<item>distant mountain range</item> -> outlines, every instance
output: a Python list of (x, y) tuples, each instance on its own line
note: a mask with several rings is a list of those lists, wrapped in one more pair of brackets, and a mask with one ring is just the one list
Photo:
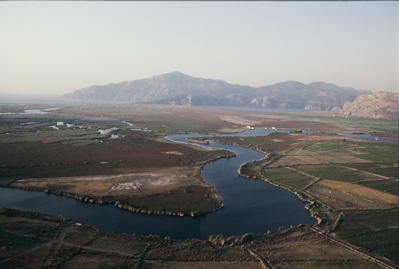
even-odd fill
[(301, 109), (312, 110), (340, 110), (346, 102), (353, 101), (358, 95), (372, 93), (369, 91), (361, 91), (347, 87), (339, 87), (335, 85), (322, 82), (316, 82), (308, 84), (304, 84), (296, 81), (288, 81), (258, 88), (233, 84), (220, 80), (209, 79), (192, 77), (180, 72), (173, 72), (166, 74), (160, 75), (145, 79), (122, 82), (115, 84), (113, 83), (101, 86), (96, 85), (74, 91), (64, 95), (68, 98), (83, 100), (120, 101), (125, 101), (135, 103), (169, 104), (180, 105), (207, 106), (246, 106), (272, 108)]

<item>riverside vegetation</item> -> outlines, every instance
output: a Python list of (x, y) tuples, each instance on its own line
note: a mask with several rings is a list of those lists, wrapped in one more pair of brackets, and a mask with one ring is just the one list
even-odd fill
[[(266, 152), (268, 157), (264, 160), (243, 165), (240, 171), (244, 176), (260, 178), (294, 192), (302, 199), (310, 202), (309, 209), (319, 221), (318, 228), (295, 227), (259, 236), (245, 235), (227, 239), (215, 235), (208, 241), (162, 239), (156, 236), (114, 235), (100, 232), (93, 228), (75, 225), (69, 221), (33, 213), (27, 213), (3, 209), (0, 215), (2, 252), (0, 262), (7, 267), (23, 267), (38, 268), (47, 266), (101, 268), (182, 268), (255, 268), (265, 266), (277, 268), (381, 268), (397, 263), (398, 241), (398, 198), (397, 145), (340, 136), (334, 134), (343, 132), (377, 134), (394, 140), (398, 138), (397, 128), (390, 121), (346, 119), (327, 113), (320, 114), (312, 113), (282, 114), (251, 111), (237, 111), (168, 106), (92, 105), (72, 106), (63, 105), (47, 114), (20, 114), (23, 110), (53, 108), (49, 105), (2, 105), (0, 118), (1, 186), (39, 190), (71, 196), (81, 200), (102, 203), (113, 203), (122, 208), (141, 213), (181, 215), (188, 214), (195, 216), (200, 213), (213, 211), (223, 206), (223, 201), (215, 189), (198, 177), (203, 163), (232, 153), (172, 143), (163, 138), (167, 134), (182, 132), (209, 133), (238, 132), (247, 128), (239, 119), (247, 121), (257, 128), (311, 129), (313, 134), (293, 133), (278, 133), (265, 137), (244, 137), (215, 138), (221, 142), (250, 147)], [(102, 134), (97, 130), (117, 127), (107, 134)], [(346, 242), (331, 238), (330, 232)]]

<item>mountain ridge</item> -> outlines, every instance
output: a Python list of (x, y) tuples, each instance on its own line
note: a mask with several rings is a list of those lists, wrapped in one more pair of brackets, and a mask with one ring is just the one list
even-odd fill
[(399, 120), (399, 94), (391, 92), (380, 92), (382, 91), (374, 93), (361, 95), (357, 97), (351, 102), (345, 103), (342, 110), (342, 114), (345, 116), (349, 116), (367, 118), (381, 119), (390, 120)]
[(104, 85), (95, 85), (73, 91), (64, 95), (65, 97), (73, 99), (90, 100), (124, 101), (136, 103), (172, 104), (177, 105), (212, 106), (217, 105), (265, 107), (272, 108), (285, 108), (315, 110), (329, 110), (342, 108), (345, 102), (352, 101), (358, 96), (362, 94), (371, 93), (371, 91), (361, 91), (348, 87), (340, 87), (332, 83), (318, 82), (314, 82), (307, 84), (292, 80), (265, 86), (257, 87), (245, 86), (237, 84), (231, 84), (225, 81), (206, 78), (199, 78), (190, 76), (178, 71), (159, 75), (148, 78), (117, 83), (111, 83)]

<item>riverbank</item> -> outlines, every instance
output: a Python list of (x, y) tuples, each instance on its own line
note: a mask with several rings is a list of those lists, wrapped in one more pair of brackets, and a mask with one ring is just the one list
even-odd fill
[[(264, 154), (247, 148), (213, 144), (209, 146), (218, 148), (218, 150), (229, 150), (229, 156), (236, 155), (236, 158), (221, 158), (216, 161), (209, 161), (201, 168), (201, 175), (205, 181), (214, 186), (214, 188), (208, 188), (208, 192), (216, 188), (223, 197), (225, 203), (219, 206), (229, 205), (223, 209), (199, 218), (184, 218), (188, 215), (198, 217), (201, 212), (191, 211), (187, 214), (181, 211), (168, 211), (156, 209), (149, 212), (137, 207), (126, 206), (122, 201), (114, 204), (119, 208), (138, 212), (140, 216), (133, 214), (126, 216), (117, 210), (111, 210), (106, 202), (97, 210), (101, 210), (101, 216), (109, 215), (113, 217), (98, 219), (98, 215), (92, 213), (92, 206), (86, 207), (90, 214), (85, 210), (81, 212), (76, 211), (71, 214), (70, 209), (77, 207), (66, 200), (59, 202), (68, 204), (52, 209), (62, 215), (67, 214), (71, 218), (77, 218), (80, 222), (90, 224), (105, 230), (117, 230), (124, 233), (134, 232), (141, 234), (162, 234), (180, 238), (206, 238), (210, 235), (219, 233), (229, 236), (249, 232), (256, 234), (262, 234), (268, 230), (277, 231), (280, 226), (288, 227), (292, 225), (315, 223), (306, 210), (303, 203), (290, 193), (282, 189), (278, 189), (261, 181), (247, 182), (237, 175), (237, 170), (242, 163), (252, 160), (264, 158)], [(85, 184), (87, 189), (95, 189), (86, 184), (98, 184), (106, 185), (108, 179), (99, 180), (74, 180), (71, 184), (76, 187), (80, 184)], [(150, 199), (154, 197), (165, 203), (178, 196), (173, 190), (165, 196), (146, 196)], [(121, 186), (137, 186), (133, 182), (134, 174), (129, 174), (127, 184), (122, 182), (123, 178), (118, 178)], [(142, 173), (138, 176), (142, 181), (146, 176), (146, 181), (154, 183), (153, 180), (160, 179), (159, 174), (155, 177)], [(198, 193), (190, 188), (186, 187), (180, 189), (184, 195)], [(119, 218), (124, 220), (114, 224), (106, 224), (103, 219), (115, 220)], [(25, 198), (31, 200), (28, 194), (11, 196)], [(151, 216), (158, 219), (142, 218), (148, 215), (160, 215), (162, 216)], [(271, 209), (260, 214), (259, 210), (266, 207)], [(191, 206), (198, 209), (198, 205), (189, 200)], [(69, 180), (59, 180), (59, 184), (66, 184)], [(108, 181), (114, 185), (116, 179), (112, 178)], [(275, 217), (274, 210), (280, 212), (278, 218)], [(155, 224), (154, 219), (157, 227), (148, 225), (148, 221)], [(170, 216), (179, 216), (183, 218), (164, 218)], [(129, 197), (130, 202), (139, 202)], [(269, 199), (265, 200), (263, 195), (268, 195)], [(46, 182), (43, 178), (42, 183), (46, 184), (53, 181)], [(112, 187), (119, 192), (120, 188)], [(34, 184), (38, 184), (39, 180), (35, 180)], [(126, 227), (125, 223), (133, 224)], [(136, 222), (140, 227), (131, 223)], [(176, 169), (170, 172), (177, 173)], [(44, 199), (53, 199), (51, 196)], [(83, 199), (87, 202), (91, 199)], [(54, 200), (53, 204), (59, 203)], [(129, 192), (134, 190), (129, 188)], [(35, 198), (40, 201), (40, 197)], [(148, 200), (144, 199), (148, 205)], [(169, 204), (174, 206), (174, 202)], [(168, 230), (163, 230), (164, 226)], [(179, 204), (180, 207), (185, 205)]]
[[(158, 172), (157, 174), (135, 173), (125, 174), (114, 176), (106, 176), (63, 178), (27, 179), (13, 182), (4, 187), (19, 189), (29, 191), (36, 191), (75, 199), (82, 202), (104, 205), (113, 205), (120, 209), (129, 211), (133, 213), (150, 215), (185, 216), (198, 217), (203, 214), (216, 211), (224, 207), (224, 200), (214, 187), (210, 186), (206, 183), (194, 182), (185, 186), (178, 182), (173, 181), (173, 176), (168, 174)], [(148, 191), (155, 187), (157, 191), (152, 194), (143, 194)], [(199, 179), (200, 169), (199, 167), (195, 169)], [(73, 192), (72, 188), (65, 187), (73, 185), (77, 192)], [(110, 191), (110, 184), (115, 187), (115, 191)], [(104, 189), (103, 194), (99, 190)], [(132, 197), (136, 192), (136, 198)], [(159, 191), (163, 189), (166, 191)]]
[[(275, 153), (272, 152), (268, 153), (263, 150), (256, 147), (252, 147), (247, 145), (240, 145), (240, 146), (253, 149), (265, 155), (265, 158), (259, 161), (252, 161), (241, 164), (237, 172), (239, 176), (249, 179), (249, 178), (262, 180), (274, 186), (281, 188), (294, 194), (302, 201), (309, 203), (305, 207), (310, 213), (312, 217), (316, 219), (319, 226), (324, 222), (333, 220), (335, 226), (338, 225), (339, 221), (341, 215), (339, 213), (335, 220), (330, 218), (326, 219), (325, 213), (322, 213), (321, 209), (327, 206), (319, 204), (316, 199), (308, 194), (301, 192), (296, 191), (290, 188), (275, 181), (273, 181), (264, 176), (263, 169), (276, 160), (280, 157)], [(218, 143), (227, 144), (222, 141), (217, 139), (215, 139)]]
[(240, 168), (240, 173), (249, 178), (258, 178), (296, 194), (300, 199), (309, 203), (307, 208), (318, 221), (318, 227), (329, 233), (334, 234), (364, 249), (378, 254), (397, 262), (397, 250), (398, 218), (396, 213), (398, 208), (397, 183), (398, 176), (397, 153), (397, 145), (379, 140), (366, 140), (359, 137), (345, 137), (333, 135), (309, 134), (274, 134), (268, 137), (239, 139), (235, 138), (217, 138), (223, 142), (240, 145), (245, 144), (251, 147), (270, 150), (268, 159), (262, 161), (247, 163)]
[(32, 267), (89, 268), (147, 268), (151, 269), (170, 268), (204, 268), (215, 269), (230, 268), (234, 269), (255, 268), (261, 269), (266, 264), (274, 268), (290, 268), (305, 269), (313, 267), (368, 268), (394, 268), (396, 267), (378, 257), (370, 255), (345, 242), (338, 240), (315, 229), (304, 227), (292, 227), (276, 233), (270, 233), (259, 236), (246, 235), (227, 238), (215, 235), (207, 240), (190, 239), (184, 240), (176, 240), (155, 236), (119, 235), (102, 232), (90, 226), (86, 226), (71, 220), (37, 213), (6, 209), (0, 209), (0, 231), (1, 235), (0, 246), (2, 250), (0, 260), (0, 267), (9, 268), (19, 267), (24, 268)]
[[(0, 158), (3, 165), (0, 169), (2, 176), (0, 180), (0, 186), (45, 192), (73, 198), (84, 202), (102, 204), (112, 204), (120, 208), (137, 213), (146, 214), (181, 216), (198, 216), (204, 213), (216, 211), (224, 206), (223, 199), (218, 193), (216, 189), (201, 179), (200, 174), (202, 166), (206, 163), (220, 158), (234, 156), (230, 152), (189, 147), (167, 141), (161, 135), (140, 131), (118, 130), (119, 139), (112, 139), (104, 142), (79, 145), (67, 145), (59, 143), (26, 142), (17, 147), (12, 143), (0, 145), (3, 154)], [(31, 155), (23, 154), (31, 151)]]

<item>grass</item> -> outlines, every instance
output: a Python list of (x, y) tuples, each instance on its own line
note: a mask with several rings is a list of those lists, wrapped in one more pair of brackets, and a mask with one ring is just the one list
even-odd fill
[[(0, 143), (7, 143), (35, 142), (52, 143), (58, 142), (67, 143), (76, 143), (81, 144), (97, 142), (100, 139), (105, 139), (108, 135), (103, 135), (99, 134), (98, 129), (113, 127), (121, 127), (126, 126), (126, 124), (122, 124), (121, 121), (99, 118), (94, 121), (87, 120), (66, 118), (61, 114), (56, 118), (45, 115), (24, 115), (22, 118), (21, 115), (16, 116), (0, 117)], [(58, 126), (59, 130), (56, 130), (49, 126), (55, 126), (57, 121), (74, 124), (75, 127)], [(27, 122), (35, 122), (35, 124), (20, 125)]]
[[(259, 253), (269, 261), (274, 268), (375, 268), (379, 268), (374, 264), (369, 262), (359, 255), (345, 249), (337, 248), (337, 245), (314, 233), (310, 233), (305, 229), (289, 229), (277, 235), (273, 235), (266, 237), (253, 240), (251, 246)], [(316, 260), (312, 257), (318, 257)]]
[(88, 143), (94, 143), (101, 139), (103, 139), (107, 136), (103, 135), (99, 135), (98, 131), (85, 129), (77, 130), (66, 129), (64, 130), (56, 130), (44, 127), (43, 129), (28, 131), (22, 131), (18, 130), (10, 131), (9, 134), (5, 134), (5, 132), (0, 135), (0, 140), (4, 143), (32, 142), (40, 141), (44, 143), (53, 143), (57, 142), (68, 143), (78, 143), (82, 144), (83, 142)]
[(319, 151), (332, 150), (330, 149), (336, 150), (343, 149), (352, 148), (357, 146), (357, 144), (344, 142), (334, 142), (332, 143), (317, 143), (316, 145), (312, 145), (312, 146), (308, 148), (308, 150), (313, 151)]
[(22, 235), (16, 234), (10, 234), (10, 233), (3, 230), (0, 230), (0, 238), (5, 241), (9, 242), (9, 244), (16, 248), (25, 249), (30, 249), (38, 246), (47, 241), (44, 240), (37, 240), (36, 238), (28, 237)]
[[(329, 231), (333, 230), (342, 238), (368, 251), (387, 257), (398, 264), (398, 243), (397, 239), (398, 231), (397, 211), (387, 210), (398, 206), (398, 188), (397, 145), (372, 141), (366, 142), (358, 139), (348, 138), (343, 139), (330, 135), (315, 134), (311, 135), (299, 134), (275, 134), (267, 137), (249, 138), (217, 138), (224, 142), (263, 149), (267, 149), (269, 155), (275, 155), (264, 162), (258, 162), (245, 166), (246, 170), (241, 170), (247, 175), (255, 175), (297, 193), (312, 204), (308, 208), (321, 218), (320, 226)], [(278, 261), (274, 264), (280, 265), (287, 262), (285, 257)], [(307, 264), (307, 262), (298, 260), (297, 264)], [(340, 212), (344, 214), (342, 219)]]
[(102, 236), (98, 237), (86, 246), (97, 249), (107, 249), (110, 251), (119, 253), (132, 256), (138, 258), (147, 251), (148, 245), (144, 242), (137, 241), (131, 240), (120, 240), (118, 236), (113, 237), (110, 235)]
[[(211, 191), (212, 187), (203, 182), (199, 177), (199, 170), (203, 164), (221, 156), (230, 156), (230, 153), (223, 151), (211, 151), (196, 147), (189, 147), (167, 141), (163, 138), (166, 133), (187, 132), (208, 132), (223, 128), (231, 128), (231, 123), (220, 120), (219, 115), (204, 109), (183, 108), (183, 114), (181, 108), (170, 106), (140, 106), (140, 108), (122, 105), (116, 109), (113, 105), (91, 105), (87, 106), (67, 106), (46, 115), (15, 115), (0, 117), (0, 161), (1, 185), (60, 193), (75, 197), (114, 203), (119, 200), (124, 205), (147, 210), (161, 209), (188, 212), (194, 211), (209, 212), (222, 207), (222, 198)], [(138, 180), (145, 183), (135, 193), (134, 189), (108, 193), (111, 188), (122, 184), (129, 184)], [(153, 186), (144, 181), (173, 176), (178, 171), (180, 177), (171, 184)], [(109, 135), (100, 135), (97, 130), (115, 126), (122, 129), (115, 132), (122, 138), (110, 140), (106, 139)], [(54, 124), (58, 121), (75, 124), (76, 129), (61, 126), (59, 131), (47, 127)], [(97, 175), (108, 176), (108, 179), (94, 181), (87, 177)], [(133, 173), (133, 178), (112, 176)], [(147, 129), (144, 131), (134, 131), (139, 127)], [(20, 125), (27, 122), (34, 122), (36, 124)], [(18, 179), (29, 179), (24, 181)], [(148, 175), (143, 177), (143, 173)]]
[[(161, 142), (145, 132), (120, 131), (119, 133), (125, 139), (118, 139), (108, 140), (103, 143), (90, 144), (82, 146), (72, 145), (67, 145), (60, 143), (53, 143), (31, 142), (17, 144), (11, 143), (6, 143), (0, 144), (0, 148), (3, 153), (0, 157), (0, 161), (4, 169), (11, 175), (11, 171), (17, 176), (32, 176), (33, 173), (39, 176), (43, 169), (48, 169), (47, 177), (54, 173), (54, 176), (76, 175), (112, 174), (121, 169), (135, 171), (157, 167), (169, 167), (181, 165), (190, 165), (200, 162), (209, 160), (213, 156), (217, 156), (217, 151), (199, 151), (193, 148), (178, 144), (172, 144), (165, 140)], [(165, 154), (164, 152), (179, 151), (182, 155)], [(71, 173), (66, 173), (61, 170), (71, 168)], [(28, 169), (25, 173), (21, 168)], [(55, 172), (60, 169), (59, 173)]]
[(398, 178), (398, 173), (399, 173), (395, 163), (391, 162), (377, 161), (378, 162), (360, 163), (349, 163), (345, 164), (345, 166), (364, 171), (381, 175), (387, 177)]
[[(203, 163), (227, 153), (220, 151), (207, 151), (172, 143), (163, 139), (166, 134), (184, 132), (217, 133), (241, 131), (245, 125), (227, 120), (230, 116), (252, 121), (255, 127), (270, 127), (314, 130), (314, 134), (274, 134), (266, 137), (216, 138), (222, 142), (251, 147), (270, 153), (267, 160), (246, 165), (241, 172), (253, 177), (263, 178), (292, 191), (310, 202), (308, 208), (320, 218), (320, 227), (328, 231), (334, 230), (338, 236), (363, 248), (389, 258), (397, 263), (397, 218), (397, 211), (385, 209), (397, 206), (398, 152), (397, 145), (333, 135), (334, 132), (351, 133), (356, 132), (372, 134), (398, 139), (397, 126), (388, 121), (319, 116), (313, 113), (304, 113), (295, 115), (168, 106), (89, 105), (85, 106), (66, 106), (47, 115), (13, 115), (0, 117), (0, 185), (66, 192), (113, 202), (117, 199), (122, 207), (127, 205), (148, 210), (207, 211), (220, 207), (220, 199), (212, 188), (199, 179), (199, 169)], [(255, 261), (240, 249), (213, 247), (203, 242), (179, 242), (163, 241), (158, 238), (134, 238), (142, 243), (125, 243), (123, 238), (109, 238), (93, 230), (77, 229), (78, 233), (67, 232), (64, 240), (74, 245), (63, 245), (58, 253), (52, 252), (51, 245), (44, 245), (60, 232), (56, 222), (42, 229), (38, 220), (34, 226), (25, 218), (24, 222), (14, 223), (23, 230), (13, 230), (18, 234), (14, 239), (8, 231), (12, 226), (1, 227), (1, 237), (25, 248), (43, 247), (21, 257), (16, 261), (9, 261), (6, 265), (24, 267), (28, 264), (42, 264), (46, 256), (57, 254), (46, 261), (56, 266), (63, 265), (67, 267), (95, 265), (99, 268), (153, 266), (158, 266), (160, 261), (174, 260), (179, 262), (206, 260), (206, 265), (215, 268), (220, 268), (213, 261)], [(262, 238), (259, 245), (253, 245), (277, 267), (289, 268), (294, 265), (301, 268), (331, 266), (342, 268), (359, 267), (371, 267), (367, 260), (353, 259), (353, 253), (342, 254), (317, 236), (308, 232), (281, 233)], [(145, 181), (138, 194), (132, 189), (115, 191), (113, 197), (106, 197), (114, 186)], [(47, 127), (59, 120), (84, 125), (82, 129), (53, 130)], [(121, 139), (108, 140), (96, 130), (115, 126), (122, 129), (117, 132)], [(161, 187), (151, 184), (154, 180), (176, 177), (173, 184)], [(95, 181), (86, 179), (98, 174), (109, 178)], [(35, 237), (24, 238), (29, 230), (30, 235), (39, 234), (41, 241), (34, 241)], [(105, 247), (112, 247), (116, 253), (109, 252), (104, 258)], [(15, 181), (24, 178), (41, 179), (37, 181)], [(30, 121), (40, 122), (34, 124), (20, 125)], [(8, 247), (1, 255), (10, 255)], [(143, 131), (131, 131), (137, 128), (148, 128)], [(17, 111), (29, 108), (13, 107)], [(95, 249), (81, 248), (89, 245)], [(134, 124), (129, 126), (124, 121)]]
[[(399, 134), (398, 131), (397, 124), (393, 124), (393, 121), (373, 119), (351, 118), (338, 117), (326, 116), (313, 115), (317, 113), (316, 111), (315, 113), (299, 114), (279, 114), (277, 117), (281, 119), (292, 120), (300, 122), (309, 124), (314, 123), (313, 127), (317, 128), (317, 130), (337, 132), (343, 131), (349, 133), (364, 133), (373, 134), (373, 135), (390, 137), (398, 139)], [(324, 125), (321, 125), (322, 122)], [(318, 127), (322, 126), (322, 128)]]
[(398, 181), (394, 180), (380, 180), (378, 181), (369, 181), (361, 182), (357, 183), (359, 184), (366, 187), (378, 190), (385, 192), (390, 193), (394, 195), (399, 195), (398, 190), (399, 186), (397, 185), (399, 184)]
[(282, 185), (293, 191), (301, 190), (311, 183), (315, 181), (316, 180), (312, 177), (307, 176), (300, 173), (294, 170), (289, 169), (285, 168), (270, 168), (265, 171), (263, 175), (266, 178), (274, 182), (277, 182)]
[(399, 224), (398, 213), (398, 209), (393, 210), (381, 211), (361, 211), (345, 212), (343, 221), (339, 225), (335, 232), (344, 239), (355, 245), (360, 246), (367, 250), (389, 258), (397, 264), (399, 261), (397, 254), (399, 250), (399, 246), (397, 240), (399, 233), (398, 222)]
[(370, 176), (365, 174), (365, 173), (361, 171), (355, 171), (342, 165), (328, 164), (311, 164), (309, 165), (304, 165), (296, 166), (296, 169), (310, 174), (317, 177), (340, 181), (344, 182), (355, 183), (364, 180), (366, 176)]
[[(62, 143), (29, 142), (21, 143), (0, 143), (0, 150), (4, 153), (0, 157), (0, 171), (3, 177), (0, 184), (19, 188), (39, 190), (55, 193), (60, 193), (81, 199), (87, 197), (96, 201), (114, 203), (118, 201), (124, 205), (153, 211), (157, 210), (189, 213), (194, 212), (209, 212), (220, 208), (223, 204), (220, 196), (211, 195), (212, 187), (201, 180), (199, 174), (201, 166), (205, 163), (221, 156), (231, 156), (230, 152), (217, 150), (213, 151), (200, 149), (170, 142), (157, 134), (148, 132), (125, 130), (119, 130), (118, 134), (123, 138), (81, 145), (69, 145)], [(136, 184), (140, 184), (139, 188), (130, 187), (124, 190), (109, 192), (119, 184)], [(157, 185), (151, 183), (166, 178), (173, 178), (172, 183)], [(102, 176), (101, 180), (94, 180), (96, 176)]]
[[(201, 186), (190, 184), (189, 186), (180, 188), (173, 187), (173, 189), (144, 196), (125, 196), (121, 195), (118, 199), (122, 205), (123, 204), (153, 212), (159, 211), (160, 212), (182, 212), (188, 214), (192, 212), (211, 212), (222, 207), (223, 204), (221, 200), (215, 199), (212, 194), (212, 188), (205, 186)], [(109, 198), (105, 196), (101, 199), (108, 200)]]

